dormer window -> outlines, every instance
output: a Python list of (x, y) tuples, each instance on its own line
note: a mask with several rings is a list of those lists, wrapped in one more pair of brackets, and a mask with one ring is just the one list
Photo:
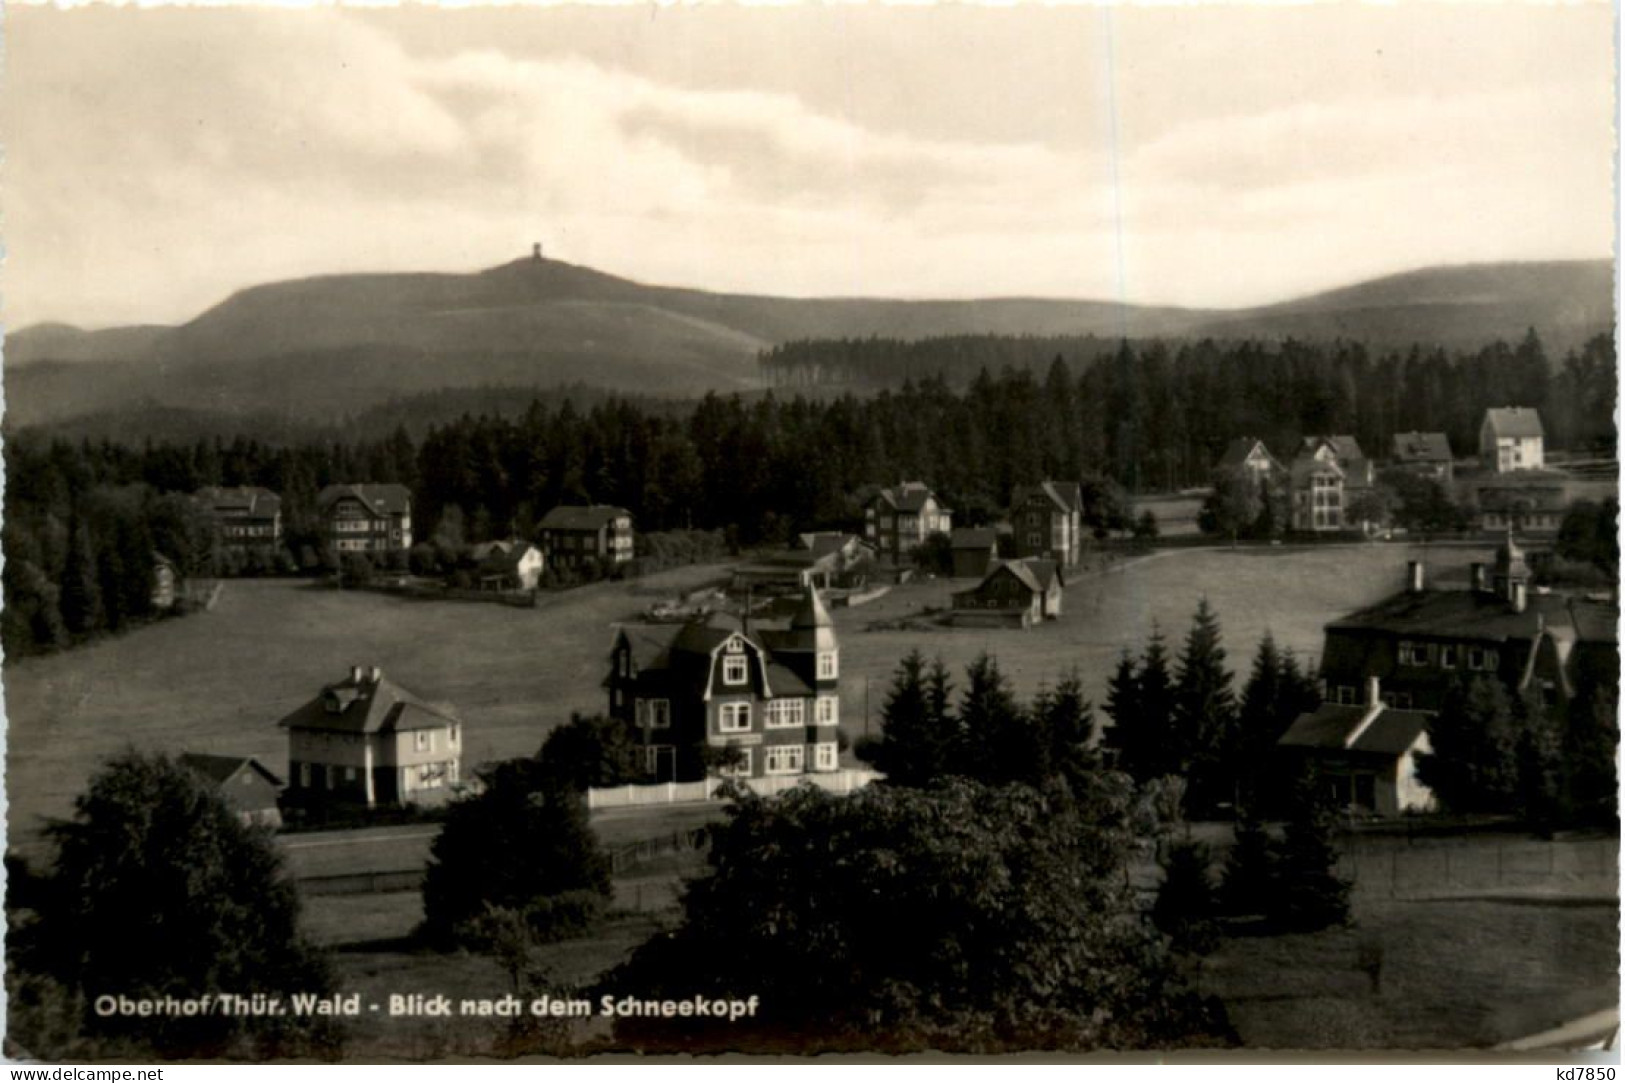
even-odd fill
[(724, 683), (730, 685), (737, 685), (744, 684), (747, 679), (747, 658), (743, 655), (727, 655), (723, 661), (723, 675)]

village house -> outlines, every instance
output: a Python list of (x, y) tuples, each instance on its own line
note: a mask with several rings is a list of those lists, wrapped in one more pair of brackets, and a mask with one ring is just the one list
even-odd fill
[(1286, 477), (1286, 469), (1267, 448), (1263, 441), (1255, 437), (1237, 437), (1228, 444), (1215, 469), (1222, 471), (1243, 471), (1257, 485), (1262, 486)]
[(1499, 678), (1513, 694), (1536, 693), (1548, 706), (1563, 707), (1585, 681), (1603, 678), (1618, 685), (1617, 605), (1533, 587), (1522, 548), (1509, 536), (1496, 552), (1493, 565), (1473, 563), (1467, 589), (1429, 588), (1422, 563), (1411, 562), (1405, 589), (1377, 604), (1326, 625), (1321, 671), (1326, 702), (1348, 706), (1361, 705), (1372, 678), (1380, 683), (1382, 701), (1402, 710), (1438, 711), (1453, 680), (1469, 681), (1477, 676)]
[(952, 529), (951, 510), (942, 504), (928, 486), (918, 482), (906, 482), (896, 487), (881, 489), (871, 500), (865, 510), (865, 537), (880, 556), (900, 565), (908, 562), (914, 552), (933, 534), (948, 534)]
[(1382, 698), (1379, 678), (1369, 678), (1363, 702), (1357, 705), (1325, 703), (1315, 711), (1299, 716), (1278, 743), (1286, 757), (1313, 764), (1338, 807), (1388, 816), (1413, 811), (1429, 811), (1433, 806), (1433, 795), (1417, 776), (1417, 756), (1431, 751), (1426, 731), (1428, 712), (1393, 707)]
[(838, 770), (840, 705), (839, 650), (834, 625), (816, 588), (807, 587), (786, 628), (753, 628), (725, 613), (680, 625), (626, 625), (615, 637), (607, 682), (610, 715), (628, 725), (644, 753), (646, 769), (654, 781), (695, 781), (713, 773), (742, 778), (797, 775)]
[(1544, 469), (1544, 429), (1537, 409), (1509, 406), (1487, 410), (1479, 433), (1479, 464), (1481, 468), (1498, 473)]
[(440, 803), (450, 799), (459, 783), (464, 726), (451, 706), (427, 702), (384, 677), (380, 668), (355, 666), (344, 679), (323, 687), (320, 693), (281, 720), (289, 739), (289, 800), (301, 804), (329, 803), (373, 807)]
[(794, 544), (787, 549), (762, 555), (733, 569), (733, 587), (740, 590), (759, 587), (769, 590), (800, 590), (812, 585), (825, 589), (838, 585), (850, 585), (874, 557), (874, 551), (859, 536), (840, 532), (806, 532), (798, 535)]
[(1029, 557), (997, 564), (976, 587), (952, 594), (952, 619), (955, 626), (994, 627), (1026, 627), (1060, 617), (1064, 583), (1062, 567), (1053, 561)]
[(476, 576), (481, 590), (504, 591), (532, 591), (537, 588), (545, 566), (545, 559), (540, 549), (526, 541), (511, 540), (486, 543), (482, 551), (475, 554), (478, 561)]
[(1552, 471), (1531, 470), (1479, 475), (1468, 487), (1468, 500), (1475, 526), (1480, 532), (1498, 535), (1511, 531), (1524, 534), (1555, 535), (1569, 506), (1566, 476)]
[(150, 603), (155, 610), (164, 611), (171, 609), (175, 606), (178, 595), (179, 574), (173, 562), (161, 554), (154, 552), (152, 556), (153, 566), (153, 585)]
[(1075, 565), (1081, 556), (1082, 496), (1079, 483), (1044, 481), (1036, 485), (1019, 488), (1013, 493), (1010, 517), (1015, 539), (1015, 551), (1018, 558), (1032, 557), (1053, 561), (1064, 567)]
[(333, 553), (340, 557), (350, 553), (379, 554), (394, 552), (404, 553), (412, 547), (411, 494), (405, 486), (397, 484), (339, 484), (326, 486), (317, 496), (317, 509), (325, 525), (328, 542)]
[(1454, 472), (1454, 459), (1446, 434), (1441, 432), (1394, 433), (1392, 440), (1392, 462), (1394, 467), (1416, 476), (1448, 486), (1452, 483)]
[(602, 570), (631, 561), (634, 556), (633, 520), (630, 512), (620, 507), (605, 505), (562, 505), (549, 510), (538, 528), (538, 541), (547, 559), (554, 568), (578, 570), (591, 560)]
[(267, 553), (277, 550), (282, 540), (281, 502), (277, 494), (265, 488), (246, 486), (230, 487), (207, 487), (194, 494), (194, 502), (208, 514), (213, 522), (218, 543), (223, 550), (243, 556), (253, 552)]
[(182, 753), (177, 762), (198, 777), (203, 784), (218, 794), (246, 826), (259, 825), (275, 829), (282, 825), (278, 801), (284, 782), (254, 758), (193, 753)]
[(981, 528), (955, 528), (950, 535), (952, 574), (954, 578), (983, 578), (998, 562), (998, 532), (994, 527)]
[(1291, 524), (1293, 530), (1307, 532), (1337, 532), (1344, 530), (1345, 474), (1333, 457), (1326, 457), (1303, 451), (1294, 461), (1290, 470)]

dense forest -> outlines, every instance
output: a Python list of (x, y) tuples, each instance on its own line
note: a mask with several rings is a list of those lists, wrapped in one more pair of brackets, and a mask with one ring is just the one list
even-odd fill
[(273, 443), (248, 437), (169, 442), (72, 441), (24, 432), (7, 441), (4, 541), (7, 645), (55, 645), (145, 615), (144, 593), (155, 549), (187, 572), (203, 568), (210, 529), (184, 495), (208, 485), (260, 485), (282, 495), (288, 568), (311, 567), (323, 559), (314, 499), (324, 485), (339, 482), (400, 482), (414, 490), (414, 536), (459, 544), (532, 533), (537, 520), (558, 503), (595, 502), (627, 506), (642, 532), (684, 529), (726, 530), (739, 544), (780, 543), (798, 528), (860, 526), (863, 505), (877, 486), (915, 478), (934, 486), (966, 525), (988, 522), (1002, 513), (1015, 486), (1046, 478), (1109, 480), (1132, 493), (1203, 485), (1229, 439), (1256, 434), (1285, 457), (1305, 433), (1353, 433), (1372, 456), (1382, 458), (1396, 430), (1445, 430), (1458, 454), (1471, 454), (1485, 408), (1509, 403), (1541, 408), (1551, 447), (1611, 447), (1616, 359), (1612, 337), (1598, 337), (1554, 371), (1533, 332), (1515, 347), (1498, 343), (1472, 354), (1389, 354), (1374, 358), (1355, 344), (1120, 344), (1078, 373), (1064, 356), (1053, 356), (1040, 373), (1030, 367), (983, 368), (960, 390), (938, 375), (864, 397), (708, 397), (682, 408), (608, 397), (583, 410), (570, 400), (538, 400), (508, 416), (466, 415), (413, 438), (404, 426), (381, 438)]

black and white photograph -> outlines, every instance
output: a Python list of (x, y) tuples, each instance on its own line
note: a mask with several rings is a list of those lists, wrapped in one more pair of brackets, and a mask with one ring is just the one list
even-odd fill
[(1616, 37), (1613, 3), (1339, 3), (6, 5), (0, 78), (0, 318), (3, 322), (4, 1047), (10, 1065), (342, 1064), (853, 1057), (1247, 1064), (1272, 1057), (1617, 1065), (1620, 993)]

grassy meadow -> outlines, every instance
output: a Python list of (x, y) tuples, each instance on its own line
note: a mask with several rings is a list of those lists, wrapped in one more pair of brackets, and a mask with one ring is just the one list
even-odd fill
[[(230, 581), (213, 610), (158, 624), (59, 655), (6, 664), (4, 678), (9, 734), (10, 836), (26, 849), (42, 818), (64, 816), (99, 760), (126, 747), (254, 755), (279, 772), (286, 766), (286, 739), (276, 723), (353, 663), (372, 665), (426, 698), (454, 703), (466, 723), (465, 766), (534, 752), (549, 729), (575, 712), (604, 709), (603, 670), (616, 623), (635, 618), (650, 602), (721, 578), (722, 565), (672, 571), (633, 583), (605, 583), (549, 596), (538, 609), (409, 600), (370, 592), (340, 592), (290, 580)], [(1318, 653), (1323, 622), (1398, 589), (1405, 561), (1423, 552), (1401, 544), (1338, 547), (1172, 550), (1120, 561), (1108, 572), (1080, 575), (1067, 587), (1063, 619), (1031, 630), (953, 630), (915, 619), (927, 608), (942, 608), (968, 581), (938, 580), (909, 584), (864, 607), (834, 611), (842, 646), (843, 724), (854, 735), (878, 728), (880, 710), (896, 662), (913, 647), (941, 657), (957, 672), (983, 650), (997, 656), (1023, 696), (1075, 665), (1098, 701), (1121, 649), (1141, 646), (1155, 619), (1175, 642), (1183, 635), (1198, 597), (1205, 594), (1221, 618), (1232, 663), (1243, 674), (1265, 628), (1307, 660)], [(1427, 549), (1430, 571), (1461, 573), (1478, 549)]]

